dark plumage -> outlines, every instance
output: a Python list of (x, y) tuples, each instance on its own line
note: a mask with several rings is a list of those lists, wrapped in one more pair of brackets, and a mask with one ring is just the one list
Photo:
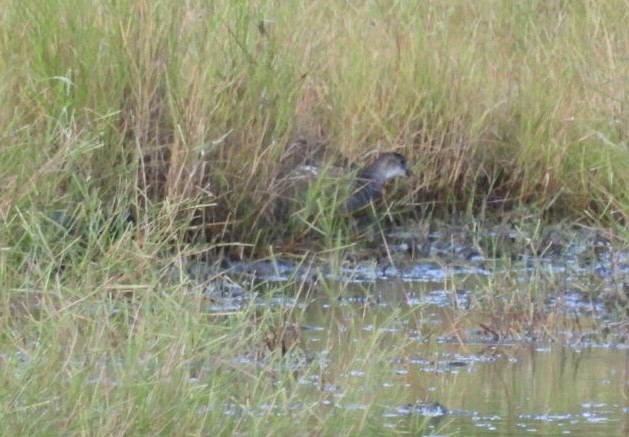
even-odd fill
[(359, 210), (380, 197), (383, 186), (389, 180), (398, 177), (407, 177), (412, 174), (408, 166), (406, 158), (401, 153), (385, 153), (368, 166), (359, 171), (354, 182), (354, 189), (347, 202), (347, 210), (351, 212)]
[(300, 140), (291, 144), (281, 162), (279, 173), (269, 191), (275, 200), (269, 203), (273, 208), (273, 220), (278, 221), (286, 220), (296, 212), (303, 209), (306, 195), (312, 183), (321, 176), (328, 179), (329, 189), (322, 194), (335, 196), (339, 193), (337, 185), (335, 192), (333, 185), (351, 183), (351, 191), (345, 199), (340, 199), (339, 212), (356, 212), (380, 197), (384, 185), (388, 180), (398, 177), (403, 177), (411, 175), (406, 158), (400, 153), (383, 153), (374, 161), (354, 173), (351, 169), (346, 158), (333, 150), (327, 150), (325, 146), (319, 143), (310, 143), (304, 140)]

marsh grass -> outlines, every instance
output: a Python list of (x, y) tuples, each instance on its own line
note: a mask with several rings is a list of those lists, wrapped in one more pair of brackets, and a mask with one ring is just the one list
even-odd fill
[(3, 159), (5, 185), (13, 195), (3, 202), (9, 206), (34, 197), (50, 202), (67, 193), (67, 179), (73, 174), (81, 181), (92, 180), (99, 197), (109, 205), (116, 193), (125, 192), (133, 207), (146, 212), (152, 203), (181, 198), (197, 200), (208, 240), (269, 241), (289, 217), (261, 217), (281, 157), (291, 139), (325, 140), (332, 148), (355, 160), (364, 150), (375, 145), (400, 146), (421, 171), (414, 195), (416, 203), (432, 202), (440, 212), (466, 211), (472, 214), (487, 203), (499, 209), (522, 205), (548, 209), (548, 214), (567, 211), (580, 218), (608, 221), (625, 218), (626, 115), (622, 110), (625, 97), (624, 14), (609, 1), (590, 6), (563, 4), (516, 6), (501, 1), (453, 8), (433, 3), (422, 5), (344, 5), (330, 2), (313, 6), (177, 5), (166, 2), (102, 5), (59, 17), (52, 13), (70, 7), (60, 0), (45, 8), (9, 2), (3, 17), (5, 63), (2, 92), (8, 104), (2, 119), (9, 145), (5, 155), (23, 159)]
[[(6, 0), (0, 11), (0, 277), (1, 429), (5, 435), (87, 434), (94, 435), (174, 434), (354, 434), (389, 431), (380, 419), (378, 396), (391, 359), (402, 354), (404, 339), (391, 340), (376, 330), (369, 340), (337, 353), (335, 373), (306, 388), (300, 387), (283, 354), (267, 350), (266, 335), (287, 323), (300, 323), (302, 314), (296, 304), (283, 309), (251, 303), (240, 309), (212, 315), (202, 288), (185, 274), (185, 260), (201, 252), (275, 256), (273, 246), (284, 243), (320, 253), (339, 269), (345, 252), (358, 238), (353, 222), (336, 214), (352, 186), (319, 178), (308, 189), (299, 208), (289, 215), (270, 215), (287, 145), (299, 137), (322, 143), (360, 165), (369, 151), (394, 149), (407, 155), (417, 177), (401, 184), (375, 212), (377, 236), (387, 223), (429, 216), (479, 221), (519, 208), (543, 219), (614, 225), (621, 236), (628, 212), (627, 84), (628, 10), (626, 2), (394, 2), (211, 2), (134, 1), (77, 3), (64, 0), (42, 2)], [(266, 286), (265, 299), (292, 294), (307, 287), (296, 277), (285, 290)], [(301, 377), (323, 378), (322, 362), (314, 361), (297, 369)], [(345, 406), (360, 404), (361, 408), (319, 408), (338, 395), (341, 389)], [(409, 401), (397, 392), (388, 394), (390, 403)], [(339, 286), (323, 282), (324, 292), (333, 296)], [(359, 384), (352, 382), (349, 370), (364, 372)], [(353, 327), (339, 335), (358, 336), (361, 328)], [(379, 327), (395, 323), (396, 312)], [(267, 359), (258, 362), (250, 358), (258, 352)], [(366, 310), (361, 325), (373, 321)]]

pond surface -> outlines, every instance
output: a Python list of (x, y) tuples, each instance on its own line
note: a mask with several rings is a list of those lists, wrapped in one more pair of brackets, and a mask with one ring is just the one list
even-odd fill
[[(430, 418), (426, 428), (442, 435), (539, 435), (629, 435), (629, 349), (624, 345), (594, 344), (586, 340), (577, 343), (521, 340), (499, 341), (484, 341), (470, 320), (456, 321), (471, 328), (453, 327), (456, 312), (438, 304), (423, 304), (420, 321), (413, 316), (390, 319), (390, 314), (406, 306), (402, 290), (415, 288), (417, 284), (383, 283), (376, 284), (384, 298), (369, 307), (369, 317), (362, 301), (329, 304), (323, 299), (312, 301), (305, 312), (305, 320), (312, 328), (303, 332), (304, 349), (331, 357), (343, 355), (334, 351), (352, 349), (352, 343), (372, 343), (376, 337), (385, 344), (400, 341), (404, 343), (403, 353), (388, 362), (391, 372), (383, 372), (379, 401), (382, 406), (382, 419), (393, 428), (412, 430), (426, 418)], [(360, 379), (371, 376), (358, 369), (344, 369), (352, 377), (342, 378), (346, 383), (367, 384)], [(345, 402), (341, 394), (332, 403), (335, 408), (354, 408), (360, 411), (362, 405)], [(389, 402), (387, 392), (396, 392), (395, 402)], [(399, 391), (405, 392), (408, 396), (400, 402)], [(342, 388), (332, 386), (331, 391), (342, 393)], [(328, 358), (329, 367), (337, 365), (332, 358)], [(430, 300), (443, 291), (433, 291)], [(472, 318), (477, 320), (483, 317), (475, 313)], [(339, 370), (325, 369), (333, 374)], [(372, 323), (363, 324), (366, 318)], [(448, 411), (439, 411), (440, 406)]]
[[(297, 347), (287, 346), (287, 358), (296, 349), (320, 370), (303, 372), (295, 365), (296, 379), (305, 407), (342, 412), (346, 417), (360, 421), (369, 406), (377, 405), (377, 417), (369, 417), (395, 432), (424, 433), (443, 435), (558, 435), (629, 436), (629, 326), (616, 309), (627, 294), (627, 255), (591, 233), (566, 243), (541, 242), (542, 255), (520, 251), (512, 264), (497, 266), (479, 245), (440, 244), (444, 233), (434, 236), (428, 248), (421, 242), (426, 259), (409, 257), (406, 243), (392, 243), (387, 259), (355, 261), (337, 268), (282, 260), (233, 263), (230, 271), (242, 280), (248, 276), (271, 286), (296, 278), (300, 292), (270, 301), (262, 293), (257, 296), (260, 307), (288, 308), (301, 327)], [(216, 297), (209, 311), (223, 311), (238, 307), (244, 299), (235, 279), (228, 288), (211, 280), (206, 291)], [(363, 397), (346, 396), (348, 386), (364, 388)], [(525, 247), (536, 247), (529, 239)]]

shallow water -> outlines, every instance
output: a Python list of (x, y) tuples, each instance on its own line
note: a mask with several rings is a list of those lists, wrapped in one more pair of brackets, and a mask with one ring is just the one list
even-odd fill
[[(452, 234), (440, 233), (422, 245), (424, 258), (409, 257), (408, 242), (392, 242), (390, 256), (355, 261), (333, 268), (324, 264), (291, 262), (284, 260), (232, 263), (230, 273), (242, 281), (261, 281), (268, 290), (294, 279), (309, 292), (267, 300), (262, 292), (258, 296), (260, 307), (292, 308), (298, 312), (302, 331), (298, 349), (320, 367), (317, 373), (295, 371), (305, 405), (328, 394), (317, 408), (342, 411), (348, 421), (361, 420), (369, 406), (378, 405), (375, 421), (391, 430), (449, 435), (554, 435), (629, 436), (629, 328), (601, 295), (627, 296), (627, 251), (614, 249), (609, 242), (589, 232), (563, 241), (555, 235), (552, 240), (541, 240), (538, 253), (514, 250), (513, 262), (498, 264), (479, 245), (480, 238), (452, 238)], [(228, 289), (214, 281), (206, 289), (215, 299), (209, 311), (227, 311), (250, 299), (232, 280)], [(363, 388), (364, 398), (347, 398), (344, 386)], [(531, 239), (517, 237), (525, 241), (525, 248), (535, 247)], [(475, 241), (466, 245), (454, 241)], [(501, 253), (511, 249), (498, 246)]]
[[(337, 355), (335, 349), (346, 350), (355, 342), (368, 344), (384, 330), (385, 343), (405, 342), (403, 353), (388, 362), (391, 372), (381, 380), (382, 390), (378, 395), (382, 411), (382, 420), (392, 428), (414, 430), (429, 417), (428, 428), (440, 434), (477, 435), (629, 435), (629, 349), (624, 345), (595, 345), (591, 343), (533, 342), (526, 340), (486, 341), (471, 328), (455, 336), (452, 327), (453, 311), (441, 303), (422, 304), (422, 320), (401, 317), (389, 320), (390, 312), (409, 304), (400, 299), (400, 285), (390, 294), (386, 283), (379, 283), (377, 287), (385, 298), (369, 306), (369, 317), (365, 317), (365, 303), (357, 298), (330, 305), (324, 299), (312, 301), (305, 313), (305, 319), (312, 328), (303, 333), (304, 349), (329, 357)], [(345, 383), (364, 384), (360, 379), (370, 377), (366, 372), (348, 370), (351, 377), (342, 379)], [(342, 396), (334, 402), (335, 407), (361, 409), (360, 405), (344, 402)], [(388, 399), (387, 393), (397, 391), (395, 401)], [(334, 359), (328, 358), (328, 365), (334, 369)], [(332, 391), (342, 392), (342, 387), (332, 386)], [(439, 405), (448, 410), (445, 414), (437, 410)], [(330, 338), (339, 339), (335, 344), (330, 344)], [(433, 291), (431, 300), (441, 292)], [(333, 375), (337, 370), (325, 369)], [(399, 398), (400, 391), (407, 394)], [(361, 323), (367, 318), (371, 323)]]

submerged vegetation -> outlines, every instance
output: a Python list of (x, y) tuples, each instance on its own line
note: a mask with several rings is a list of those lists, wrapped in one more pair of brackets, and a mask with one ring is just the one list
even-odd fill
[[(278, 285), (253, 280), (243, 288), (263, 299), (220, 311), (208, 311), (207, 283), (226, 279), (220, 267), (223, 259), (293, 256), (306, 267), (314, 250), (333, 268), (343, 265), (346, 249), (360, 239), (368, 245), (390, 222), (421, 230), (438, 220), (471, 229), (505, 225), (516, 227), (522, 248), (540, 256), (554, 247), (551, 224), (597, 228), (612, 244), (625, 244), (629, 204), (629, 52), (629, 2), (620, 0), (585, 1), (361, 2), (330, 0), (303, 2), (49, 1), (5, 0), (0, 11), (0, 274), (0, 367), (4, 383), (0, 391), (0, 426), (6, 434), (278, 434), (383, 432), (377, 396), (388, 365), (413, 341), (409, 333), (394, 341), (377, 331), (363, 344), (333, 349), (336, 371), (322, 370), (319, 360), (287, 364), (304, 312), (298, 302), (315, 289), (326, 296), (340, 295), (345, 284), (324, 279), (315, 285), (297, 274)], [(401, 180), (369, 214), (380, 219), (369, 232), (338, 212), (352, 187), (347, 178), (332, 176), (332, 168), (341, 163), (348, 173), (388, 150), (406, 155), (414, 176)], [(542, 291), (502, 278), (499, 289), (484, 290), (476, 301), (497, 313), (518, 313), (490, 332), (544, 331), (564, 322), (544, 316)], [(311, 159), (323, 165), (321, 175), (305, 186), (296, 204), (286, 175)], [(387, 329), (401, 317), (421, 325), (421, 307), (392, 310), (384, 320), (364, 310), (362, 322)], [(361, 412), (319, 407), (340, 393), (324, 388), (337, 384), (347, 404), (372, 400)], [(513, 261), (498, 238), (474, 244), (506, 266)], [(191, 259), (216, 264), (201, 282), (189, 275)], [(360, 390), (347, 382), (346, 370), (363, 371)], [(316, 383), (300, 389), (294, 369)], [(406, 393), (398, 389), (391, 402), (407, 403)], [(257, 364), (237, 365), (244, 354)], [(389, 246), (380, 256), (394, 262)], [(276, 305), (276, 299), (288, 297), (290, 305)], [(293, 143), (306, 146), (295, 155)]]

